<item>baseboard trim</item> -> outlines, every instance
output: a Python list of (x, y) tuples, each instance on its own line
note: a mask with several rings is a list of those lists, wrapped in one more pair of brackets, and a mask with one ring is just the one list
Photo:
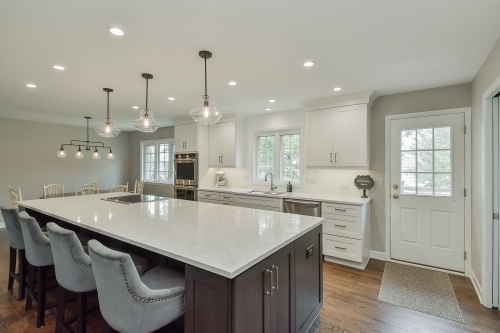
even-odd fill
[(5, 223), (0, 223), (0, 228), (5, 228)]
[(387, 261), (387, 257), (385, 252), (373, 251), (372, 249), (370, 252), (370, 258), (386, 261)]
[(484, 305), (483, 302), (482, 289), (477, 278), (477, 277), (472, 269), (471, 268), (470, 274), (470, 278), (475, 290), (477, 295), (480, 302), (480, 303)]

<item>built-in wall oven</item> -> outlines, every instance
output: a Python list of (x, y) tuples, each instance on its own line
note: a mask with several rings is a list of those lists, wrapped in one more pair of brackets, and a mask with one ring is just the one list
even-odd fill
[(195, 201), (197, 200), (198, 172), (198, 153), (176, 153), (174, 156), (174, 197), (177, 199), (181, 199)]

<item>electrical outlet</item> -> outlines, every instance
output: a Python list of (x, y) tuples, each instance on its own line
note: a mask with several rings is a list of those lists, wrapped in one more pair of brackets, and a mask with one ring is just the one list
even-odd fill
[(382, 180), (378, 179), (380, 180), (374, 180), (374, 186), (376, 187), (383, 188), (384, 186), (384, 182), (382, 178)]
[(314, 178), (306, 177), (306, 183), (309, 184), (316, 184), (316, 178)]

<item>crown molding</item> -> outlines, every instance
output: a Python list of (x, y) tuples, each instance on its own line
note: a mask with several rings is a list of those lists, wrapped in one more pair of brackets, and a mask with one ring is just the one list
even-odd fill
[(307, 101), (299, 102), (307, 111), (346, 106), (361, 104), (366, 104), (371, 105), (378, 96), (374, 90), (364, 92), (349, 94)]

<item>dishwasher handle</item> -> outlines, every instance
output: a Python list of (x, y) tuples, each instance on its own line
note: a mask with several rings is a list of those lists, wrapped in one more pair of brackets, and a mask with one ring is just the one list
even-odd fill
[(285, 202), (295, 203), (307, 205), (319, 206), (320, 204), (320, 202), (304, 201), (299, 201), (295, 200), (285, 199)]

